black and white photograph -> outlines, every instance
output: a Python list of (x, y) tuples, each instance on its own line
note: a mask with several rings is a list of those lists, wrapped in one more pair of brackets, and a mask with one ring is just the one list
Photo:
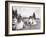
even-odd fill
[(40, 23), (41, 19), (40, 21), (41, 16), (40, 18), (40, 12), (39, 14), (40, 10), (40, 7), (35, 7), (37, 8), (33, 7), (20, 7), (22, 6), (18, 7), (20, 6), (16, 7), (18, 6), (13, 6), (12, 9), (12, 27), (13, 25), (12, 30), (27, 30), (36, 29), (40, 29), (40, 27), (41, 21)]
[(6, 14), (6, 20), (5, 24), (7, 25), (5, 25), (6, 31), (6, 35), (23, 35), (27, 34), (31, 35), (36, 34), (44, 34), (45, 30), (45, 11), (44, 7), (45, 9), (45, 4), (43, 3), (31, 2), (24, 2), (14, 1), (10, 2), (12, 1), (7, 1), (5, 7), (5, 12), (6, 10), (5, 16)]

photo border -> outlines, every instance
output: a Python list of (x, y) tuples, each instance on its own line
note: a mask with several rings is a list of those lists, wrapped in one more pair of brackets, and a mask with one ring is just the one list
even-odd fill
[[(45, 34), (45, 3), (35, 2), (31, 2), (19, 1), (5, 1), (5, 36), (13, 36), (24, 35), (30, 35), (41, 34)], [(22, 3), (33, 4), (37, 4), (41, 5), (42, 3), (43, 7), (43, 32), (41, 33), (42, 32), (36, 33), (32, 33), (20, 34), (13, 34), (9, 35), (8, 32), (8, 2), (12, 2), (10, 3), (14, 2), (13, 3), (17, 2), (18, 3)]]

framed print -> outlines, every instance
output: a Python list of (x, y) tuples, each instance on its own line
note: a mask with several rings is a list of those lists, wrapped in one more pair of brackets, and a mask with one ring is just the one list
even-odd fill
[(45, 4), (44, 3), (36, 2), (26, 2), (22, 1), (24, 2), (20, 1), (5, 1), (5, 34), (6, 36), (10, 36), (23, 35), (29, 35), (40, 34), (44, 34), (45, 32)]

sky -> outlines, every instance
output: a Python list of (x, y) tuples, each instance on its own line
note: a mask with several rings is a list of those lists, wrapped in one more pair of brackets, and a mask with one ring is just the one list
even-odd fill
[(20, 13), (22, 17), (28, 17), (33, 15), (34, 12), (36, 16), (36, 18), (40, 18), (40, 7), (27, 7), (17, 6), (13, 6), (13, 8), (14, 12), (17, 8), (17, 12), (19, 15)]

